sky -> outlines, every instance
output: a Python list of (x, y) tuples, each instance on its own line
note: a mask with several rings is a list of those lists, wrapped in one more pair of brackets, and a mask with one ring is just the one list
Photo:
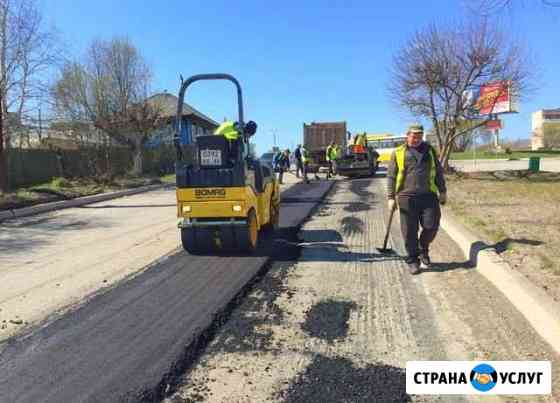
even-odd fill
[[(243, 88), (245, 119), (257, 121), (259, 129), (254, 139), (259, 154), (271, 148), (275, 132), (278, 146), (292, 148), (303, 140), (303, 122), (346, 121), (351, 132), (388, 132), (401, 135), (409, 124), (418, 120), (391, 102), (387, 90), (393, 56), (416, 30), (430, 23), (459, 21), (469, 13), (462, 0), (324, 1), (317, 0), (272, 2), (264, 1), (191, 1), (162, 0), (158, 1), (106, 0), (38, 0), (45, 22), (58, 30), (70, 56), (80, 58), (94, 38), (110, 39), (115, 36), (127, 36), (144, 56), (155, 73), (151, 91), (178, 94), (180, 73), (185, 77), (202, 73), (221, 72), (235, 75)], [(524, 44), (533, 57), (538, 90), (520, 104), (520, 113), (504, 116), (502, 139), (530, 138), (531, 113), (539, 109), (560, 107), (560, 53), (557, 49), (560, 30), (560, 8), (546, 8), (539, 5), (539, 0), (528, 0), (511, 12), (503, 13), (496, 22), (511, 38)], [(185, 101), (217, 121), (236, 118), (237, 102), (233, 86), (227, 82), (199, 82), (190, 87)]]

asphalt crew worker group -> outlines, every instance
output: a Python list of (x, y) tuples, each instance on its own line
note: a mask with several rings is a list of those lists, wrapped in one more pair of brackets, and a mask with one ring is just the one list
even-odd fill
[[(429, 247), (436, 236), (439, 228), (441, 213), (439, 204), (445, 204), (447, 199), (445, 181), (442, 168), (433, 146), (423, 141), (423, 127), (419, 125), (412, 125), (408, 128), (406, 143), (398, 147), (392, 154), (387, 173), (387, 183), (388, 205), (390, 212), (395, 208), (399, 209), (402, 235), (404, 239), (407, 254), (406, 261), (412, 274), (418, 274), (420, 270), (420, 262), (426, 266), (430, 266)], [(419, 227), (423, 228), (418, 238)]]

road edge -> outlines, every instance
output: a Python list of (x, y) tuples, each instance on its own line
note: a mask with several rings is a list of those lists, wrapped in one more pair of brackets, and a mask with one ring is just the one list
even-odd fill
[(503, 294), (526, 319), (537, 333), (560, 355), (560, 303), (557, 302), (520, 273), (515, 270), (491, 248), (461, 224), (457, 220), (446, 208), (441, 219), (441, 226), (459, 246), (472, 265)]
[[(251, 291), (258, 282), (267, 274), (275, 260), (269, 256), (263, 262), (256, 272), (231, 298), (225, 305), (210, 314), (210, 319), (207, 325), (198, 329), (198, 332), (194, 333), (185, 347), (183, 354), (180, 359), (176, 361), (171, 365), (170, 370), (163, 375), (161, 380), (158, 385), (143, 391), (136, 397), (139, 402), (150, 402), (163, 399), (169, 396), (175, 392), (184, 374), (203, 353), (207, 346), (213, 339), (224, 323), (228, 321), (233, 311), (241, 304), (243, 300)], [(308, 221), (332, 190), (337, 181), (329, 181), (329, 184), (321, 196), (310, 203), (312, 205), (307, 214), (295, 226), (282, 228), (292, 230), (298, 233), (303, 225)], [(292, 189), (293, 185), (286, 189), (287, 190)]]
[(74, 207), (78, 207), (89, 204), (137, 194), (168, 187), (175, 186), (174, 184), (155, 184), (135, 188), (110, 192), (75, 198), (70, 200), (66, 200), (40, 204), (33, 206), (15, 209), (12, 209), (0, 212), (0, 222), (10, 219), (24, 217), (47, 212)]

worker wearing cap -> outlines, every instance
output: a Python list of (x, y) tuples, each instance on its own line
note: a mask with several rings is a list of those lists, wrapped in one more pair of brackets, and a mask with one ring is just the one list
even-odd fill
[[(445, 181), (443, 170), (433, 147), (423, 140), (423, 125), (415, 124), (408, 127), (406, 142), (395, 150), (392, 154), (387, 173), (388, 183), (388, 205), (390, 212), (398, 205), (400, 215), (401, 229), (407, 253), (406, 261), (412, 274), (419, 274), (421, 261), (425, 266), (430, 266), (429, 249), (430, 243), (435, 239), (439, 226), (441, 214), (439, 204), (445, 204), (447, 199)], [(423, 228), (419, 238), (418, 236), (419, 225)]]

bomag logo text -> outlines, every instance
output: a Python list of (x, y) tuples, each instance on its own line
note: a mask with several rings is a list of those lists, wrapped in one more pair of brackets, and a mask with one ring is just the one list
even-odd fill
[(226, 190), (221, 188), (216, 188), (218, 189), (195, 189), (195, 197), (200, 198), (222, 198), (226, 196)]

